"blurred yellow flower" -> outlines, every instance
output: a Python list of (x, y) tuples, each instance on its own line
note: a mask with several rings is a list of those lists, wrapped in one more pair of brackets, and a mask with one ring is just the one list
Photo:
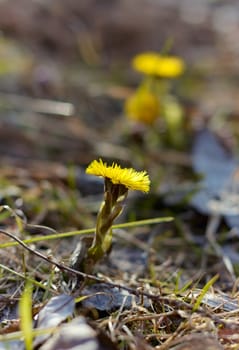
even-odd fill
[(185, 69), (185, 65), (182, 59), (178, 58), (179, 57), (167, 56), (169, 57), (164, 56), (160, 58), (160, 61), (158, 66), (156, 70), (156, 75), (167, 78), (173, 78), (179, 76), (183, 73)]
[(185, 65), (184, 61), (180, 58), (176, 56), (166, 56), (162, 55), (152, 52), (146, 52), (138, 55), (133, 58), (132, 64), (133, 68), (138, 71), (147, 75), (153, 75), (166, 78), (174, 78), (179, 76), (183, 73), (185, 69)]
[(160, 55), (156, 53), (152, 52), (144, 52), (146, 53), (139, 54), (134, 57), (132, 61), (132, 65), (134, 69), (142, 73), (150, 75), (154, 75), (156, 70), (159, 63), (159, 61)]
[(146, 90), (140, 90), (142, 91), (138, 91), (127, 99), (124, 107), (126, 115), (131, 119), (137, 121), (147, 124), (152, 124), (156, 120), (159, 115), (160, 111), (160, 105), (159, 100), (157, 96), (151, 92)]
[(118, 165), (114, 163), (110, 166), (109, 166), (100, 159), (99, 161), (95, 160), (87, 167), (86, 172), (88, 174), (99, 176), (109, 179), (114, 185), (122, 185), (131, 190), (138, 190), (144, 192), (149, 192), (150, 184), (150, 180), (148, 175), (146, 171), (138, 172), (132, 168), (122, 168)]

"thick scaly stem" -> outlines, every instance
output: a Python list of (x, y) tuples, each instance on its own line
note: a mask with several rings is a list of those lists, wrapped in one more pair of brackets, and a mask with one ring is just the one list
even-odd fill
[(122, 211), (123, 207), (123, 203), (127, 196), (128, 190), (124, 185), (118, 184), (113, 184), (110, 180), (106, 178), (105, 181), (105, 188), (104, 201), (102, 204), (98, 214), (97, 219), (95, 235), (93, 242), (87, 253), (87, 258), (88, 262), (90, 261), (93, 266), (106, 254), (108, 253), (111, 247), (112, 243), (112, 226), (115, 219), (119, 216)]
[(86, 273), (92, 273), (95, 265), (110, 251), (112, 244), (112, 226), (115, 219), (119, 216), (122, 211), (123, 207), (123, 203), (127, 196), (128, 190), (124, 185), (120, 184), (113, 184), (109, 178), (105, 178), (105, 183), (104, 200), (97, 216), (96, 227), (95, 233), (93, 241), (90, 246), (84, 243), (86, 242), (82, 242), (80, 251), (81, 255), (80, 260), (77, 264), (77, 268)]

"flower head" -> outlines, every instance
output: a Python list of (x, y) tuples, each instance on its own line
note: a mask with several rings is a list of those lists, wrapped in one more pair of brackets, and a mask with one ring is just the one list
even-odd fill
[(183, 73), (185, 69), (185, 65), (184, 61), (180, 58), (175, 56), (164, 56), (157, 53), (151, 52), (147, 52), (138, 55), (133, 58), (132, 64), (133, 68), (138, 71), (147, 75), (153, 75), (166, 78), (174, 78), (179, 76)]
[(138, 71), (145, 74), (150, 75), (154, 75), (156, 70), (159, 63), (159, 61), (160, 55), (156, 53), (152, 52), (144, 52), (146, 53), (139, 54), (134, 57), (132, 63), (133, 68)]
[(183, 61), (183, 60), (178, 57), (174, 56), (164, 56), (160, 58), (160, 61), (158, 66), (156, 70), (156, 75), (163, 77), (169, 78), (173, 78), (179, 76), (183, 73), (185, 69), (185, 65)]
[(150, 187), (150, 182), (149, 177), (146, 171), (138, 172), (132, 168), (122, 168), (118, 165), (114, 163), (110, 166), (109, 166), (100, 159), (99, 161), (95, 160), (87, 167), (86, 172), (88, 174), (99, 176), (109, 179), (115, 185), (119, 184), (124, 186), (128, 189), (133, 190), (138, 190), (144, 192), (148, 192)]
[(153, 123), (157, 118), (159, 116), (160, 110), (159, 98), (156, 95), (149, 91), (143, 90), (144, 91), (139, 91), (134, 94), (127, 99), (125, 103), (125, 111), (127, 116), (131, 119), (141, 122), (145, 124), (153, 124)]

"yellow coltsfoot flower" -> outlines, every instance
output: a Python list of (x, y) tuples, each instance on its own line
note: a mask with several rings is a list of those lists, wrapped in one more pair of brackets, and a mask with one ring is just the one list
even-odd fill
[(183, 73), (185, 69), (185, 65), (183, 61), (183, 60), (178, 57), (174, 56), (161, 56), (159, 64), (156, 70), (156, 75), (167, 78), (175, 78), (179, 76)]
[(132, 63), (133, 68), (138, 71), (144, 74), (149, 75), (156, 76), (164, 78), (175, 78), (179, 76), (184, 72), (185, 68), (185, 64), (183, 60), (179, 57), (175, 56), (169, 56), (161, 55), (157, 53), (153, 52), (144, 52), (146, 53), (139, 54), (134, 57)]
[(131, 190), (138, 190), (144, 192), (149, 192), (150, 184), (149, 176), (146, 171), (142, 171), (138, 172), (132, 168), (122, 168), (118, 165), (114, 163), (110, 166), (109, 166), (100, 159), (99, 161), (95, 160), (90, 164), (86, 170), (86, 173), (89, 174), (103, 177), (108, 179), (115, 185), (122, 185)]
[(132, 61), (132, 67), (136, 70), (147, 75), (155, 75), (155, 72), (159, 63), (159, 60), (161, 56), (158, 53), (154, 52), (144, 52), (146, 53), (142, 53), (135, 56)]
[(138, 91), (127, 99), (124, 107), (126, 115), (131, 119), (145, 124), (153, 124), (158, 117), (159, 117), (160, 111), (160, 105), (158, 96), (151, 92), (146, 90), (141, 90), (143, 91)]
[(123, 209), (124, 203), (128, 193), (128, 190), (139, 190), (143, 192), (148, 192), (150, 187), (150, 182), (148, 174), (144, 171), (138, 172), (131, 168), (122, 168), (115, 163), (108, 165), (99, 158), (99, 161), (95, 160), (90, 163), (86, 170), (87, 174), (99, 176), (105, 179), (104, 199), (99, 210), (97, 217), (95, 233), (93, 240), (90, 246), (87, 248), (85, 242), (79, 245), (79, 251), (74, 259), (77, 263), (77, 268), (86, 273), (92, 273), (95, 265), (99, 261), (110, 251), (112, 244), (112, 226), (115, 219), (119, 216)]

